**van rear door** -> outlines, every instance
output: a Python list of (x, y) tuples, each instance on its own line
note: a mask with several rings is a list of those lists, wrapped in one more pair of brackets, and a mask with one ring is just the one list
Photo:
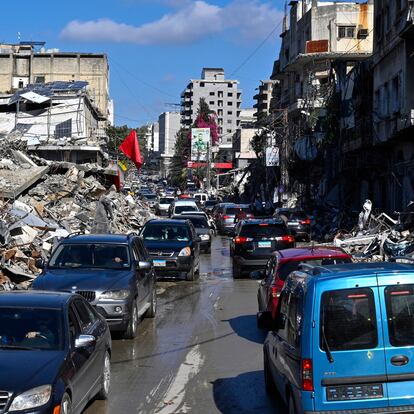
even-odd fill
[(358, 279), (357, 283), (338, 284), (338, 280), (323, 283), (319, 285), (324, 291), (316, 295), (314, 316), (313, 349), (313, 372), (315, 396), (315, 410), (339, 411), (344, 410), (357, 410), (383, 408), (388, 406), (384, 344), (381, 320), (381, 309), (379, 305), (379, 295), (376, 277), (372, 276), (362, 279)]
[(388, 389), (390, 406), (414, 406), (414, 287), (412, 274), (399, 273), (390, 275), (380, 275), (378, 279), (383, 315), (383, 323), (384, 337), (386, 349), (386, 365), (388, 380)]

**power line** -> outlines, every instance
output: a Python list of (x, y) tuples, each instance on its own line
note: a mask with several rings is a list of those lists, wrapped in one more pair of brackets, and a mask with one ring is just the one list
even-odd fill
[(264, 39), (242, 62), (229, 76), (231, 78), (255, 55), (270, 38), (276, 31), (279, 28), (283, 21), (283, 19), (279, 21), (279, 22), (272, 30)]

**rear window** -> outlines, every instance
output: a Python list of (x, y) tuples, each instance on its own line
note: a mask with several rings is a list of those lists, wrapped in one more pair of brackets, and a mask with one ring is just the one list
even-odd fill
[(414, 345), (414, 325), (413, 321), (414, 313), (414, 285), (401, 285), (399, 286), (392, 286), (385, 289), (389, 338), (391, 345), (397, 347)]
[(242, 211), (246, 213), (247, 213), (251, 212), (249, 207), (235, 207), (237, 208), (231, 207), (226, 209), (225, 214), (231, 215), (235, 215), (240, 212)]
[(331, 351), (338, 351), (353, 350), (375, 348), (378, 343), (374, 298), (372, 290), (368, 288), (362, 288), (358, 289), (348, 289), (325, 292), (322, 297), (320, 316), (320, 345), (321, 349), (326, 350), (325, 343), (327, 342)]
[(184, 217), (187, 219), (191, 221), (195, 228), (209, 228), (209, 226), (207, 220), (203, 217)]
[(161, 198), (159, 202), (161, 204), (171, 204), (174, 200), (174, 198)]
[(286, 226), (281, 224), (262, 225), (256, 224), (246, 224), (248, 225), (243, 225), (240, 232), (240, 236), (255, 238), (272, 238), (282, 236), (288, 234)]
[(339, 258), (341, 259), (335, 258), (324, 258), (322, 259), (296, 260), (289, 261), (281, 264), (278, 269), (279, 280), (285, 281), (288, 275), (292, 272), (298, 269), (299, 264), (303, 263), (310, 264), (317, 266), (324, 266), (329, 265), (351, 263), (351, 259)]
[(198, 208), (194, 206), (190, 205), (184, 205), (186, 206), (180, 205), (182, 206), (175, 206), (174, 212), (175, 214), (179, 214), (185, 211), (198, 211)]

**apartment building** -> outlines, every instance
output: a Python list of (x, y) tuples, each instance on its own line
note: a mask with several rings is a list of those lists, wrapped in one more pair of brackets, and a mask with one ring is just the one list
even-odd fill
[(186, 127), (190, 127), (196, 118), (199, 105), (200, 99), (204, 98), (210, 109), (216, 113), (220, 137), (220, 143), (219, 145), (221, 149), (232, 149), (232, 137), (240, 125), (240, 115), (241, 95), (242, 91), (238, 87), (239, 81), (226, 79), (224, 69), (220, 68), (203, 68), (201, 76), (201, 79), (191, 79), (181, 96), (181, 124)]
[(374, 202), (384, 205), (387, 210), (391, 211), (404, 209), (410, 201), (414, 200), (414, 145), (412, 141), (414, 130), (414, 3), (410, 0), (375, 0), (375, 28), (373, 66), (373, 135), (374, 145), (386, 155), (386, 161), (380, 174), (373, 178), (370, 183), (374, 196)]
[(266, 118), (270, 112), (270, 106), (272, 95), (273, 89), (276, 81), (272, 80), (261, 80), (258, 88), (258, 92), (253, 98), (257, 103), (253, 106), (256, 110), (254, 115), (258, 123), (259, 122)]
[(159, 128), (159, 153), (161, 157), (161, 175), (164, 177), (168, 176), (170, 163), (175, 151), (176, 136), (181, 126), (181, 116), (179, 112), (165, 112), (160, 115), (158, 120)]
[[(371, 58), (373, 50), (373, 32), (374, 10), (373, 0), (361, 3), (355, 1), (339, 2), (326, 2), (314, 0), (298, 0), (290, 2), (289, 14), (285, 18), (281, 39), (282, 41), (279, 56), (275, 62), (271, 79), (279, 82), (273, 89), (270, 112), (279, 112), (277, 119), (283, 119), (286, 124), (286, 134), (283, 142), (277, 142), (278, 146), (283, 146), (286, 160), (281, 160), (282, 164), (286, 162), (286, 182), (292, 191), (304, 192), (303, 186), (307, 186), (306, 194), (310, 194), (310, 187), (324, 187), (324, 191), (328, 191), (333, 184), (332, 178), (338, 166), (334, 161), (323, 167), (329, 172), (328, 177), (321, 178), (321, 170), (314, 162), (315, 158), (324, 159), (334, 159), (331, 153), (327, 157), (320, 153), (321, 142), (326, 139), (326, 120), (328, 104), (336, 94), (341, 95), (347, 88), (347, 74), (360, 62)], [(339, 139), (339, 137), (330, 137), (330, 139)], [(312, 168), (308, 167), (312, 161)]]
[(0, 44), (0, 93), (12, 93), (33, 83), (45, 83), (57, 81), (84, 81), (88, 82), (88, 89), (92, 102), (98, 109), (101, 116), (107, 119), (111, 119), (111, 104), (109, 98), (109, 71), (108, 60), (106, 54), (61, 52), (57, 49), (45, 49), (45, 42), (22, 42), (18, 44)]
[(251, 142), (257, 131), (256, 126), (255, 108), (249, 108), (247, 109), (241, 109), (240, 118), (240, 128), (236, 132), (233, 141), (233, 155), (234, 153), (233, 164), (233, 168), (245, 168), (257, 157), (252, 149)]

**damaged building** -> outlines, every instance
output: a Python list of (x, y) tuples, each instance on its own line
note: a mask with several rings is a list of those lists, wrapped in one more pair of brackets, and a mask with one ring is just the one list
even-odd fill
[(11, 134), (17, 136), (25, 143), (27, 150), (43, 158), (51, 160), (72, 162), (78, 164), (90, 162), (102, 165), (105, 155), (102, 149), (106, 142), (106, 136), (104, 128), (107, 120), (102, 116), (90, 97), (88, 82), (83, 81), (69, 82), (57, 81), (43, 84), (31, 84), (11, 95), (0, 95), (0, 138), (4, 138)]
[[(325, 195), (331, 191), (333, 183), (332, 176), (324, 176), (323, 169), (327, 167), (324, 159), (330, 155), (321, 149), (324, 140), (335, 139), (328, 136), (326, 126), (332, 123), (328, 113), (328, 107), (332, 97), (346, 89), (346, 75), (360, 62), (372, 56), (374, 7), (372, 0), (365, 3), (349, 2), (325, 2), (314, 0), (290, 1), (290, 13), (285, 18), (283, 30), (281, 35), (282, 41), (279, 58), (275, 63), (271, 79), (279, 82), (272, 95), (271, 112), (285, 122), (285, 134), (277, 144), (285, 155), (283, 176), (285, 176), (283, 184), (290, 193), (312, 195)], [(328, 167), (336, 167), (331, 163)]]

